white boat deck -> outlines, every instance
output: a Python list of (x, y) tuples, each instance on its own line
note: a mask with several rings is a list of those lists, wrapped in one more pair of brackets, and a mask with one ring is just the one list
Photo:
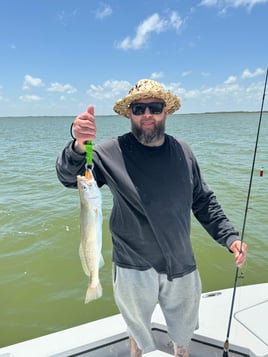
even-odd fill
[[(237, 288), (234, 309), (234, 317), (232, 321), (230, 337), (230, 346), (235, 349), (239, 348), (240, 351), (247, 353), (251, 356), (268, 357), (268, 329), (267, 325), (268, 315), (268, 283)], [(226, 336), (230, 310), (233, 291), (233, 289), (222, 290), (220, 295), (213, 297), (213, 294), (202, 294), (200, 313), (200, 327), (196, 332), (196, 337), (200, 336), (202, 339), (206, 340), (208, 335), (210, 341), (219, 341)]]
[[(61, 331), (6, 347), (0, 348), (0, 357), (68, 357), (72, 356), (109, 357), (127, 357), (129, 349), (125, 323), (120, 315), (110, 317)], [(267, 326), (268, 310), (268, 283), (237, 288), (234, 312), (229, 340), (231, 357), (268, 357), (268, 330)], [(190, 347), (190, 357), (222, 357), (224, 340), (226, 339), (226, 334), (233, 289), (225, 290), (204, 294), (201, 299), (199, 328), (194, 335)], [(158, 306), (153, 314), (152, 327), (156, 339), (157, 350), (143, 356), (145, 357), (156, 357), (172, 355), (172, 344), (167, 335), (165, 323), (161, 310)]]

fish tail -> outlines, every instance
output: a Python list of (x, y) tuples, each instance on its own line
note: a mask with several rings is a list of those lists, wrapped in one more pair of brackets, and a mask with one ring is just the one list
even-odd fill
[(89, 303), (89, 302), (97, 299), (101, 297), (102, 295), (102, 287), (100, 283), (101, 282), (99, 282), (96, 287), (91, 287), (93, 286), (89, 285), (87, 290), (85, 300), (85, 304)]

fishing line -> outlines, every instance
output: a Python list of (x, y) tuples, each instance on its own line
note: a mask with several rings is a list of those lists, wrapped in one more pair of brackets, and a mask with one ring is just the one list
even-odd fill
[[(265, 97), (267, 81), (268, 73), (268, 67), (267, 67), (264, 87), (261, 107), (258, 126), (257, 132), (254, 152), (252, 164), (249, 184), (247, 197), (244, 215), (241, 237), (240, 254), (242, 251), (242, 244), (244, 239), (244, 235), (245, 229), (248, 210), (250, 196), (251, 190), (254, 171), (257, 151), (258, 144), (261, 125), (262, 119), (263, 109)], [(238, 279), (239, 267), (237, 267), (235, 277), (233, 291), (231, 306), (227, 331), (227, 336), (224, 344), (224, 348), (223, 357), (228, 357), (229, 355), (229, 339), (232, 319), (234, 304)]]

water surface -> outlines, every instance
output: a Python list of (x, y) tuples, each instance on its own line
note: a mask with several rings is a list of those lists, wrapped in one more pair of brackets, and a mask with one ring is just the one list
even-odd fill
[[(104, 219), (103, 233), (105, 265), (101, 272), (101, 278), (104, 290), (103, 298), (86, 305), (83, 303), (87, 284), (87, 279), (83, 272), (78, 255), (79, 235), (79, 199), (77, 190), (64, 188), (57, 180), (55, 172), (55, 159), (69, 139), (69, 129), (73, 117), (19, 117), (17, 118), (0, 118), (1, 138), (1, 149), (0, 168), (1, 172), (0, 195), (0, 245), (1, 263), (0, 278), (1, 283), (0, 306), (0, 347), (73, 326), (117, 313), (113, 298), (111, 280), (111, 240), (108, 228), (109, 213), (112, 203), (111, 196), (107, 188), (102, 188)], [(216, 194), (225, 211), (240, 232), (242, 227), (256, 136), (259, 114), (252, 113), (176, 115), (169, 118), (167, 124), (167, 133), (184, 138), (191, 146), (198, 159), (204, 177)], [(243, 278), (239, 279), (239, 285), (267, 282), (268, 272), (267, 232), (268, 228), (268, 115), (264, 114), (263, 118), (256, 160), (246, 226), (245, 239), (249, 246), (249, 250), (247, 262), (242, 270)], [(232, 255), (212, 240), (193, 217), (192, 232), (192, 240), (203, 284), (203, 291), (209, 291), (233, 286), (235, 270)], [(98, 134), (96, 142), (129, 131), (129, 120), (115, 116), (97, 117)], [(264, 176), (260, 178), (259, 171), (264, 166)]]

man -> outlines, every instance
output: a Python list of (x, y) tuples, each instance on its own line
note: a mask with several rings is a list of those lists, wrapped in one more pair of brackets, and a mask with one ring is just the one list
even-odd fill
[[(150, 326), (151, 316), (158, 302), (166, 319), (169, 335), (174, 343), (174, 356), (189, 357), (188, 346), (198, 322), (198, 313), (201, 290), (201, 284), (190, 240), (190, 216), (192, 211), (197, 219), (216, 241), (234, 253), (236, 265), (241, 267), (246, 257), (246, 243), (242, 244), (233, 226), (225, 215), (214, 194), (202, 179), (197, 162), (188, 144), (165, 133), (165, 123), (167, 116), (180, 108), (180, 99), (175, 95), (164, 90), (158, 82), (151, 80), (140, 80), (125, 97), (117, 101), (114, 107), (115, 112), (130, 119), (131, 125), (131, 132), (117, 138), (107, 140), (95, 146), (93, 156), (95, 178), (99, 186), (108, 185), (113, 195), (114, 203), (110, 219), (110, 226), (113, 244), (114, 282), (114, 294), (116, 303), (127, 325), (130, 338), (131, 357), (137, 357), (155, 348)], [(76, 117), (73, 126), (75, 140), (67, 145), (57, 160), (57, 172), (60, 181), (67, 187), (76, 187), (76, 176), (85, 172), (85, 141), (95, 139), (96, 129), (93, 105), (86, 112)]]

